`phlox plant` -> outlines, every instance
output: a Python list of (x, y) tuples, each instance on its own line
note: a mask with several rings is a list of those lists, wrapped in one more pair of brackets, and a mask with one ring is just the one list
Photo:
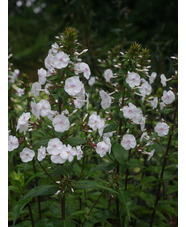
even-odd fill
[[(24, 74), (24, 80), (19, 80), (15, 71), (9, 73), (9, 81), (10, 89), (17, 89), (17, 98), (14, 93), (9, 94), (9, 105), (14, 106), (17, 116), (9, 125), (9, 140), (8, 149), (10, 153), (10, 160), (14, 161), (14, 167), (10, 167), (10, 223), (14, 226), (23, 226), (19, 223), (24, 223), (28, 226), (144, 226), (170, 226), (170, 223), (175, 221), (177, 216), (177, 150), (177, 71), (173, 70), (166, 76), (151, 72), (149, 51), (136, 43), (132, 44), (127, 51), (109, 51), (106, 59), (98, 59), (98, 66), (102, 74), (94, 73), (84, 59), (88, 50), (83, 48), (77, 40), (77, 31), (69, 26), (63, 33), (56, 37), (56, 41), (52, 45), (44, 61), (43, 68), (37, 69), (38, 80), (30, 85)], [(11, 201), (14, 194), (16, 194), (16, 200)], [(20, 107), (15, 101), (21, 102)]]

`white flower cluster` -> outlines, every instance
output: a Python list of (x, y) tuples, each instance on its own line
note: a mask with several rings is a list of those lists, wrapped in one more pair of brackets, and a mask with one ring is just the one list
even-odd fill
[[(75, 156), (76, 156), (78, 161), (79, 160), (82, 158), (83, 154), (83, 152), (80, 146), (73, 147), (69, 145), (64, 145), (58, 138), (54, 138), (49, 140), (47, 148), (46, 148), (42, 146), (38, 149), (37, 157), (38, 161), (42, 161), (46, 156), (46, 155), (50, 155), (51, 161), (56, 164), (62, 164), (66, 162), (67, 161), (72, 162)], [(22, 152), (20, 154), (21, 159), (23, 162), (27, 162), (32, 161), (33, 157), (35, 156), (35, 152), (32, 150), (28, 148), (24, 148)]]

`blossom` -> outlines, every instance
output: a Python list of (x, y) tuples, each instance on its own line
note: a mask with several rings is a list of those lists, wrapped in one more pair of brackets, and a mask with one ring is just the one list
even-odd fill
[(164, 102), (160, 102), (160, 108), (162, 111), (164, 107), (166, 107), (165, 103)]
[(16, 130), (20, 129), (18, 130), (21, 132), (23, 132), (24, 131), (25, 133), (28, 128), (28, 120), (29, 120), (31, 116), (30, 117), (30, 112), (26, 112), (28, 113), (23, 113), (18, 120), (17, 129)]
[(131, 134), (128, 134), (124, 135), (121, 142), (121, 146), (126, 150), (130, 150), (130, 149), (135, 147), (136, 145), (136, 141), (135, 137)]
[(145, 127), (146, 117), (144, 116), (143, 115), (139, 123), (140, 125), (141, 131), (144, 131)]
[(158, 122), (154, 129), (156, 133), (157, 131), (158, 135), (158, 136), (162, 137), (168, 134), (169, 130), (169, 127), (166, 123), (162, 122)]
[(22, 161), (23, 162), (27, 162), (32, 161), (33, 157), (35, 156), (35, 152), (32, 150), (28, 148), (24, 148), (22, 151), (21, 153), (20, 151), (20, 157)]
[(18, 76), (20, 72), (18, 69), (15, 69), (12, 73), (11, 71), (11, 75), (7, 76), (10, 78), (9, 81), (10, 83), (14, 83)]
[(158, 98), (157, 97), (153, 97), (155, 98), (151, 101), (150, 102), (153, 109), (155, 109), (157, 107), (158, 103)]
[(127, 76), (126, 81), (129, 85), (131, 88), (135, 88), (134, 87), (139, 85), (140, 83), (140, 75), (136, 73), (132, 72), (133, 73), (129, 72), (128, 72)]
[(98, 116), (96, 112), (95, 112), (93, 113), (92, 114), (89, 118), (88, 124), (94, 131), (101, 128), (100, 123), (103, 122), (99, 115)]
[(54, 55), (58, 53), (59, 47), (59, 46), (56, 42), (52, 44), (51, 46), (51, 48), (52, 46), (51, 51)]
[(165, 91), (163, 92), (163, 96), (161, 97), (162, 101), (166, 104), (170, 104), (175, 100), (175, 96), (173, 92), (170, 90), (169, 91)]
[(87, 64), (83, 62), (79, 63), (78, 67), (80, 68), (78, 70), (83, 73), (84, 77), (88, 80), (89, 79), (91, 74), (90, 69), (88, 65), (89, 64)]
[(41, 87), (41, 84), (38, 82), (36, 82), (32, 84), (31, 92), (35, 97), (39, 96), (40, 91)]
[(81, 146), (76, 146), (76, 150), (77, 154), (76, 152), (77, 158), (77, 160), (80, 160), (83, 156), (83, 152), (81, 148)]
[(19, 143), (17, 138), (16, 137), (11, 135), (12, 136), (8, 136), (8, 151), (13, 151), (13, 150), (18, 148), (19, 147)]
[(99, 135), (102, 136), (103, 135), (103, 131), (105, 127), (105, 121), (102, 119), (101, 119), (98, 126), (97, 125)]
[(41, 107), (40, 103), (31, 102), (31, 110), (33, 115), (38, 119), (40, 118), (41, 108)]
[(158, 73), (152, 72), (151, 76), (149, 78), (149, 83), (152, 84), (156, 78), (157, 74)]
[(148, 154), (149, 156), (147, 160), (148, 161), (151, 159), (155, 152), (155, 149), (154, 149), (149, 153)]
[(53, 59), (53, 65), (55, 68), (60, 69), (65, 68), (68, 64), (70, 60), (69, 56), (65, 53), (64, 52), (60, 52), (56, 54)]
[(166, 82), (167, 80), (164, 74), (163, 74), (160, 76), (162, 85), (164, 88), (166, 86)]
[(96, 77), (91, 77), (88, 82), (89, 85), (92, 86), (94, 85), (96, 79), (94, 78)]
[(104, 141), (99, 142), (97, 145), (96, 149), (96, 153), (100, 155), (100, 157), (101, 157), (105, 156), (107, 152), (110, 153), (111, 151), (111, 146), (110, 139), (108, 138), (104, 138)]
[(42, 101), (41, 99), (39, 103), (40, 107), (40, 115), (43, 117), (47, 116), (50, 112), (51, 111), (51, 107), (49, 102), (46, 100), (42, 99)]
[(150, 95), (152, 90), (152, 89), (151, 85), (147, 82), (145, 82), (140, 86), (139, 90), (142, 95), (143, 96)]
[(50, 139), (48, 143), (47, 150), (48, 153), (52, 155), (59, 155), (57, 154), (61, 153), (63, 146), (62, 142), (57, 138), (53, 138), (55, 139)]
[(48, 56), (46, 57), (44, 62), (45, 66), (51, 74), (53, 72), (55, 71), (53, 64), (53, 58), (54, 58), (52, 54), (49, 52)]
[(73, 76), (75, 77), (71, 77), (67, 79), (66, 79), (65, 83), (65, 87), (64, 88), (67, 93), (72, 96), (78, 95), (84, 87), (83, 83), (79, 80), (79, 76)]
[(61, 158), (60, 154), (61, 156), (61, 151), (56, 155), (51, 155), (51, 161), (56, 164), (62, 164), (66, 162), (66, 159)]
[(18, 88), (17, 87), (17, 92), (19, 97), (23, 95), (24, 93), (24, 89)]
[(104, 72), (104, 76), (106, 80), (106, 82), (110, 82), (110, 79), (113, 78), (113, 73), (111, 69), (106, 69)]
[(78, 95), (74, 101), (74, 104), (76, 108), (82, 108), (82, 105), (83, 107), (86, 101), (85, 99), (85, 95), (81, 93), (79, 94)]
[(70, 145), (64, 145), (62, 149), (62, 151), (60, 155), (61, 157), (62, 158), (69, 161), (69, 162), (73, 162), (71, 161), (75, 158), (74, 157), (77, 153), (76, 149), (71, 147)]
[(143, 132), (140, 138), (140, 142), (142, 142), (143, 139), (149, 140), (151, 138), (149, 137), (147, 132)]
[(111, 104), (111, 99), (110, 95), (103, 90), (102, 89), (99, 93), (101, 97), (102, 100), (101, 103), (102, 108), (105, 109), (109, 108)]
[(128, 106), (124, 106), (122, 110), (123, 112), (124, 117), (127, 118), (128, 118), (134, 122), (134, 123), (139, 124), (142, 119), (143, 115), (142, 114), (142, 110), (131, 103), (129, 103)]
[(69, 120), (64, 114), (60, 114), (60, 115), (55, 116), (52, 121), (52, 124), (56, 132), (61, 132), (68, 131), (69, 129), (70, 124)]
[(46, 77), (47, 73), (45, 69), (42, 68), (38, 70), (38, 75), (39, 83), (42, 85), (44, 85), (46, 81)]
[(38, 149), (38, 153), (37, 157), (38, 161), (42, 161), (46, 156), (46, 148), (42, 146)]

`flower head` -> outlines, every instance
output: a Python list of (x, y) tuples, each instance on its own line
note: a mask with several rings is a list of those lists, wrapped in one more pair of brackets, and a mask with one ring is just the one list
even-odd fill
[(19, 97), (23, 95), (24, 93), (24, 89), (18, 88), (17, 87), (17, 92)]
[(75, 158), (74, 157), (77, 153), (76, 149), (71, 147), (70, 145), (64, 145), (62, 149), (62, 151), (60, 155), (61, 157), (62, 158), (69, 161), (69, 162), (73, 162), (71, 161)]
[(161, 122), (157, 123), (157, 124), (154, 129), (156, 133), (157, 131), (158, 135), (158, 136), (162, 137), (168, 134), (169, 130), (169, 126), (165, 123), (164, 122)]
[(96, 112), (92, 113), (92, 114), (89, 118), (88, 124), (94, 131), (101, 128), (100, 124), (102, 121), (102, 120), (99, 115), (98, 116)]
[(79, 80), (79, 76), (73, 76), (75, 77), (71, 77), (67, 79), (66, 79), (65, 83), (65, 87), (64, 88), (67, 93), (72, 96), (78, 95), (84, 87), (83, 83)]
[(42, 146), (38, 149), (38, 153), (37, 157), (38, 161), (42, 161), (46, 156), (46, 148)]
[(9, 137), (8, 135), (8, 151), (13, 151), (13, 150), (18, 148), (19, 147), (19, 143), (17, 138), (14, 136), (10, 135)]
[(69, 56), (65, 53), (64, 52), (60, 52), (56, 54), (53, 59), (53, 64), (54, 68), (60, 69), (64, 68), (68, 65), (70, 60)]
[(128, 134), (124, 135), (121, 142), (121, 146), (126, 150), (130, 150), (130, 149), (135, 147), (136, 145), (136, 141), (135, 137), (131, 134)]
[(42, 68), (38, 70), (38, 76), (39, 82), (41, 85), (45, 84), (46, 80), (46, 77), (47, 73), (45, 69)]
[(38, 82), (36, 82), (32, 84), (31, 92), (35, 97), (39, 96), (40, 91), (41, 87), (41, 84)]
[(109, 108), (111, 104), (111, 99), (110, 95), (103, 90), (102, 89), (99, 93), (101, 97), (102, 100), (101, 103), (102, 108), (105, 109)]
[(40, 118), (41, 108), (40, 103), (31, 102), (31, 110), (33, 115), (38, 119)]
[(48, 143), (47, 150), (48, 153), (52, 155), (59, 155), (57, 154), (61, 153), (63, 146), (62, 142), (57, 138), (53, 138), (55, 139), (50, 139)]
[(22, 161), (23, 162), (27, 162), (32, 161), (33, 157), (35, 156), (35, 152), (32, 150), (28, 148), (24, 148), (22, 152), (20, 152), (20, 157)]
[(61, 132), (68, 131), (69, 129), (70, 123), (68, 118), (63, 114), (59, 115), (58, 115), (53, 118), (52, 123), (53, 126), (56, 132)]
[(163, 96), (161, 97), (162, 101), (166, 104), (170, 104), (175, 100), (175, 96), (173, 92), (170, 90), (169, 91), (165, 91), (163, 92)]
[(106, 69), (104, 72), (104, 76), (106, 80), (106, 82), (110, 82), (110, 79), (113, 78), (113, 73), (111, 69)]
[(158, 73), (152, 72), (151, 76), (149, 78), (149, 83), (152, 84), (156, 78), (157, 74)]
[(129, 85), (131, 88), (135, 88), (134, 87), (139, 85), (140, 83), (140, 75), (136, 73), (132, 72), (133, 73), (129, 72), (128, 72), (127, 76), (126, 81)]
[(46, 100), (42, 99), (42, 101), (41, 99), (39, 103), (40, 107), (40, 115), (43, 117), (47, 116), (50, 112), (51, 111), (51, 107), (49, 102)]

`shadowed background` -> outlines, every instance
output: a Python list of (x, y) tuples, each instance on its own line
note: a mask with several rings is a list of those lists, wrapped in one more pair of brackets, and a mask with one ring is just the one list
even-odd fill
[(55, 37), (58, 33), (63, 32), (65, 27), (72, 26), (78, 30), (79, 42), (83, 44), (83, 48), (88, 48), (89, 50), (86, 61), (90, 64), (92, 74), (99, 76), (94, 66), (97, 64), (97, 58), (104, 58), (109, 50), (123, 51), (129, 47), (131, 43), (138, 42), (145, 47), (150, 49), (152, 64), (152, 71), (159, 73), (168, 73), (170, 61), (170, 56), (177, 55), (178, 11), (178, 1), (162, 0), (151, 1), (141, 0), (132, 1), (128, 0), (96, 0), (92, 1), (88, 0), (15, 0), (9, 0), (9, 52), (14, 55), (12, 59), (14, 66), (28, 75), (31, 82), (37, 80), (37, 71), (40, 67), (44, 67), (44, 60), (52, 43), (55, 42)]

